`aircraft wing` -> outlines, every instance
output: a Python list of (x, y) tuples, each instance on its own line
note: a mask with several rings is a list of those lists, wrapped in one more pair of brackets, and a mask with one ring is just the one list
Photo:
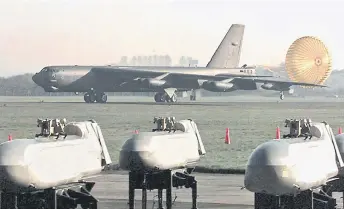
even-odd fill
[(112, 77), (112, 76), (117, 77), (119, 76), (127, 79), (134, 78), (142, 78), (142, 79), (146, 78), (162, 80), (173, 80), (177, 79), (190, 80), (195, 80), (200, 79), (205, 80), (220, 81), (227, 78), (238, 77), (273, 77), (271, 76), (248, 75), (228, 74), (214, 74), (211, 70), (207, 69), (201, 72), (199, 71), (174, 72), (172, 71), (155, 71), (154, 69), (150, 70), (144, 70), (132, 68), (121, 68), (113, 67), (111, 68), (93, 68), (92, 71), (95, 75), (101, 76)]
[(257, 79), (253, 79), (255, 82), (260, 83), (268, 83), (275, 84), (283, 86), (285, 86), (289, 87), (295, 85), (302, 86), (306, 86), (323, 87), (328, 87), (324, 85), (323, 85), (307, 83), (299, 82), (285, 81), (273, 80)]

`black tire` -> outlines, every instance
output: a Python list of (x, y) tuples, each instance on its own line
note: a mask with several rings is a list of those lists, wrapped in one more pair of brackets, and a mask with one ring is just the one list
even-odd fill
[(90, 94), (88, 93), (87, 92), (84, 96), (84, 100), (86, 103), (90, 103)]
[(89, 93), (89, 99), (90, 103), (94, 103), (96, 101), (96, 97), (95, 94), (91, 93), (90, 95)]
[(104, 93), (99, 93), (101, 94), (97, 94), (96, 97), (96, 101), (99, 103), (106, 103), (107, 101), (107, 95)]
[(160, 93), (156, 93), (154, 96), (155, 103), (156, 102), (160, 102)]

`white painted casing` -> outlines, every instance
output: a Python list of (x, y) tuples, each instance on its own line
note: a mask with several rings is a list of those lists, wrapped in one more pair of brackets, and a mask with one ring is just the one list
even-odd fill
[[(31, 189), (44, 189), (77, 181), (92, 175), (98, 174), (103, 168), (102, 159), (107, 150), (106, 145), (99, 142), (98, 133), (101, 132), (98, 124), (87, 121), (85, 122), (74, 122), (66, 125), (65, 130), (67, 137), (61, 136), (57, 139), (52, 137), (48, 138), (21, 139), (17, 139), (0, 144), (0, 189), (3, 189), (15, 191)], [(111, 160), (105, 163), (110, 164)], [(102, 151), (105, 147), (105, 152)]]

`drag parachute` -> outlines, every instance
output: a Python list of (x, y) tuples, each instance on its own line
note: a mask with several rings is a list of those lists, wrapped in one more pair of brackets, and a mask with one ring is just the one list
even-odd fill
[(286, 64), (286, 70), (290, 79), (296, 82), (303, 82), (322, 85), (326, 80), (329, 76), (332, 70), (331, 62), (331, 58), (327, 48), (323, 42), (315, 37), (309, 36), (305, 36), (296, 40), (289, 48), (287, 53), (285, 62)]

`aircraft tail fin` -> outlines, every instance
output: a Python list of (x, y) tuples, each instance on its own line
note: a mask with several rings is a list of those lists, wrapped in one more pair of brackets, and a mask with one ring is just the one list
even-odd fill
[(242, 44), (245, 27), (245, 25), (239, 24), (232, 24), (230, 28), (223, 39), (207, 65), (208, 68), (237, 68), (239, 64)]

